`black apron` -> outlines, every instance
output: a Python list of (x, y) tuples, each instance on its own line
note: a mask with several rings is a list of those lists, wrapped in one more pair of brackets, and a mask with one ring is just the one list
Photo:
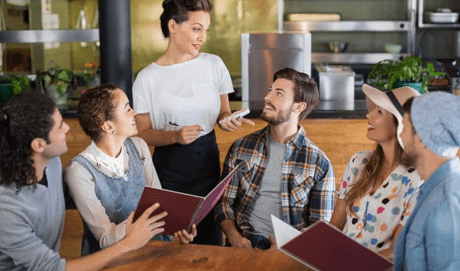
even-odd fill
[[(154, 147), (153, 161), (162, 186), (165, 189), (201, 196), (205, 196), (218, 184), (220, 177), (220, 170), (219, 151), (214, 130), (208, 134), (200, 137), (193, 142), (187, 145), (175, 144), (164, 146)], [(214, 220), (214, 211), (211, 211), (197, 226), (198, 234), (192, 243), (199, 244), (223, 245), (222, 232)]]

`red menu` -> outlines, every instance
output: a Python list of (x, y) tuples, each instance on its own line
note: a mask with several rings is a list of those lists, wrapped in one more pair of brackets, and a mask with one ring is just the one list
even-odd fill
[[(272, 215), (273, 226), (274, 224), (275, 237), (280, 250), (295, 259), (316, 270), (324, 270), (345, 271), (352, 270), (356, 271), (381, 270), (389, 270), (394, 265), (390, 261), (353, 240), (334, 227), (322, 221), (317, 221), (303, 232), (291, 239), (296, 233), (286, 228), (287, 224)], [(281, 240), (279, 245), (278, 240)]]
[(138, 204), (134, 217), (134, 221), (145, 212), (144, 211), (155, 203), (159, 203), (160, 206), (152, 215), (167, 211), (168, 215), (162, 220), (165, 222), (163, 234), (172, 235), (176, 232), (184, 229), (189, 232), (193, 224), (197, 225), (215, 206), (225, 190), (234, 175), (243, 163), (242, 163), (237, 166), (205, 197), (198, 196), (174, 191), (165, 189), (149, 187), (145, 187)]

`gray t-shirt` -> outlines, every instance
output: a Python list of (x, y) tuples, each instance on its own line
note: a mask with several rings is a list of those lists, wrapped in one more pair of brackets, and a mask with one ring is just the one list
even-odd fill
[(255, 197), (252, 203), (249, 207), (247, 213), (249, 219), (249, 223), (253, 226), (255, 231), (250, 233), (264, 236), (268, 238), (269, 235), (274, 235), (272, 224), (270, 217), (271, 213), (278, 218), (282, 218), (281, 209), (281, 183), (282, 165), (286, 151), (286, 144), (282, 144), (274, 141), (270, 136), (268, 141), (269, 153), (269, 158), (266, 170), (260, 184), (260, 188)]

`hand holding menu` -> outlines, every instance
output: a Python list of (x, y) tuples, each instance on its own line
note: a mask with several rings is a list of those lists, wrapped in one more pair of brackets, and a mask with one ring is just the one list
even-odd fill
[(237, 166), (205, 197), (198, 196), (159, 188), (145, 187), (138, 204), (134, 217), (134, 221), (143, 214), (145, 210), (155, 203), (159, 203), (160, 207), (152, 214), (152, 216), (160, 213), (167, 210), (168, 215), (161, 221), (165, 222), (163, 234), (172, 235), (176, 232), (186, 229), (189, 233), (193, 224), (197, 225), (215, 206), (225, 190), (228, 184), (243, 163), (242, 163)]
[(289, 256), (316, 270), (332, 270), (337, 271), (344, 270), (389, 270), (393, 265), (390, 261), (353, 240), (334, 227), (322, 221), (316, 222), (301, 233), (273, 215), (271, 215), (276, 242), (279, 249)]

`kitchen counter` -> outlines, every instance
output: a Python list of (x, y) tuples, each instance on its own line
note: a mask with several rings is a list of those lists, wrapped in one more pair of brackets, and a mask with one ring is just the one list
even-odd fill
[[(309, 119), (365, 119), (367, 113), (366, 100), (355, 100), (354, 103), (344, 104), (339, 102), (331, 101), (320, 101), (319, 105), (306, 117)], [(259, 118), (262, 111), (260, 110), (252, 110), (246, 118)]]

